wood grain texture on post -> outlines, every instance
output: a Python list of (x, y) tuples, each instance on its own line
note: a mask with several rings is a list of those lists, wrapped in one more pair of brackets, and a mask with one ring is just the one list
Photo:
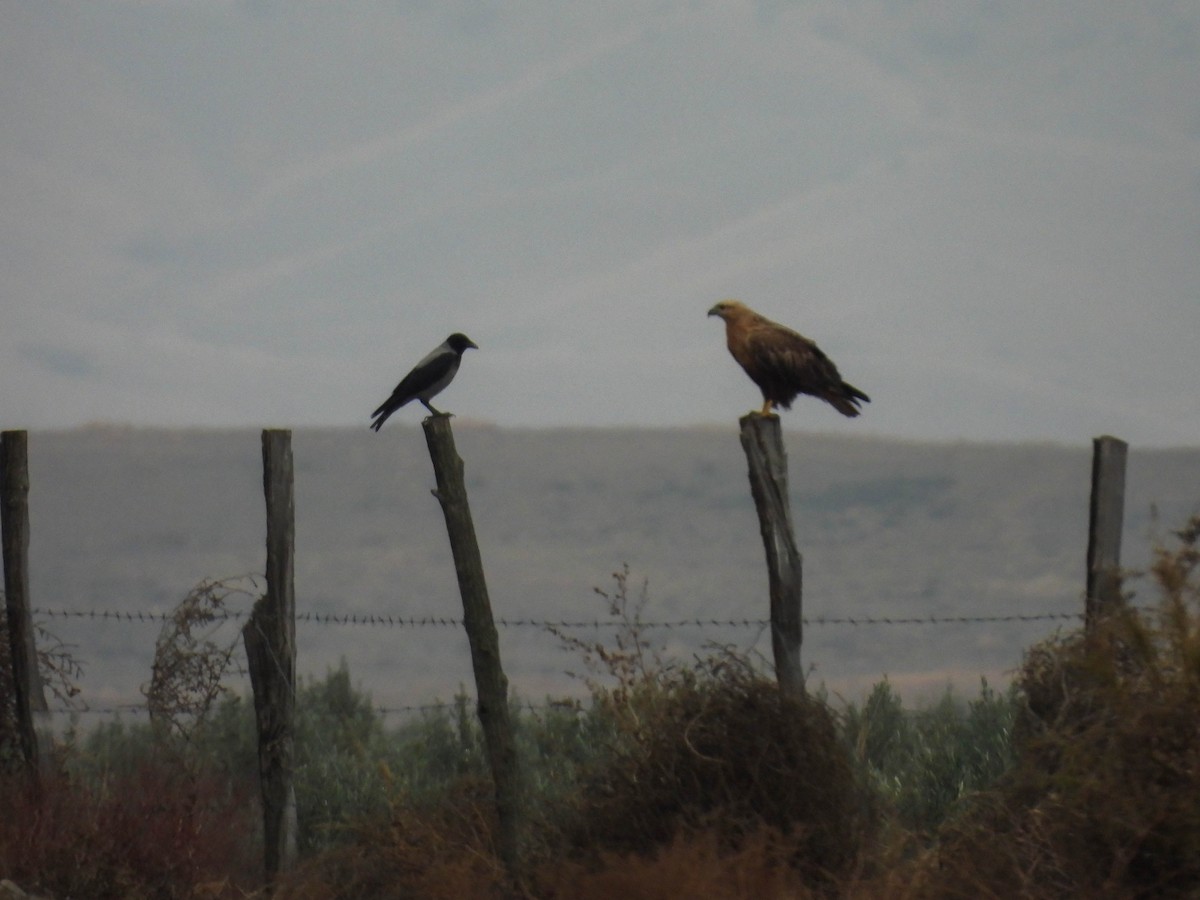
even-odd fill
[(1120, 566), (1127, 456), (1128, 444), (1113, 436), (1101, 436), (1093, 439), (1093, 456), (1089, 519), (1085, 613), (1085, 627), (1090, 629), (1104, 611), (1115, 607), (1121, 600), (1122, 580)]
[(297, 814), (293, 780), (294, 756), (294, 718), (296, 665), (294, 579), (294, 476), (290, 430), (264, 430), (262, 434), (263, 480), (267, 520), (266, 592), (256, 603), (242, 633), (254, 699), (264, 830), (264, 867), (268, 881), (294, 864), (297, 854)]
[(443, 510), (463, 607), (463, 620), (469, 643), (477, 694), (477, 708), (494, 783), (499, 827), (498, 852), (515, 882), (521, 879), (521, 801), (518, 764), (508, 701), (508, 681), (501, 664), (498, 636), (488, 594), (481, 556), (469, 506), (464, 477), (464, 463), (457, 453), (448, 414), (427, 417), (422, 423), (438, 487), (433, 492)]
[(0, 541), (2, 545), (6, 615), (19, 743), (27, 770), (31, 778), (37, 779), (40, 756), (33, 714), (47, 709), (38, 666), (31, 612), (28, 555), (30, 535), (28, 506), (29, 482), (27, 439), (26, 431), (4, 431), (0, 436)]
[(801, 661), (802, 627), (802, 558), (796, 546), (788, 496), (787, 467), (779, 417), (753, 413), (739, 419), (741, 441), (748, 461), (751, 490), (758, 515), (768, 568), (772, 646), (778, 683), (784, 693), (803, 694), (804, 679)]

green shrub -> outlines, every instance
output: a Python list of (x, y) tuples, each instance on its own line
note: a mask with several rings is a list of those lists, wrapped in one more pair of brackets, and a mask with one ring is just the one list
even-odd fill
[(978, 698), (963, 704), (948, 689), (939, 702), (930, 707), (907, 710), (886, 679), (875, 686), (861, 707), (849, 703), (842, 716), (845, 737), (873, 788), (892, 806), (902, 827), (927, 835), (936, 829), (962, 799), (992, 785), (1013, 763), (1011, 736), (1017, 703), (1014, 691), (999, 696), (983, 679)]

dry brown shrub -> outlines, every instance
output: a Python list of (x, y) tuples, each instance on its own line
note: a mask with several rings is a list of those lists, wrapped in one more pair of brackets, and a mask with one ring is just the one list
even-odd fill
[(196, 885), (205, 884), (210, 897), (245, 897), (245, 886), (258, 882), (262, 847), (256, 839), (257, 816), (251, 798), (218, 779), (179, 779), (172, 768), (147, 763), (128, 774), (114, 775), (97, 784), (85, 784), (57, 772), (46, 776), (36, 791), (18, 779), (0, 779), (3, 811), (0, 815), (0, 872), (28, 889), (58, 897), (126, 900), (188, 898), (195, 896)]
[(838, 736), (833, 717), (825, 705), (811, 698), (786, 696), (736, 658), (717, 658), (696, 670), (673, 673), (644, 685), (645, 697), (635, 693), (628, 699), (638, 714), (625, 713), (626, 740), (594, 773), (583, 793), (581, 815), (570, 840), (580, 854), (651, 854), (687, 834), (712, 832), (726, 850), (736, 851), (766, 827), (787, 840), (787, 864), (812, 884), (833, 879), (853, 866), (870, 831), (870, 817), (847, 753)]
[(258, 586), (253, 576), (237, 576), (220, 580), (204, 579), (192, 589), (165, 620), (156, 643), (150, 684), (143, 688), (151, 720), (162, 737), (180, 740), (184, 744), (191, 742), (201, 725), (229, 690), (224, 683), (229, 675), (239, 671), (237, 655), (240, 645), (240, 631), (223, 627), (231, 616), (234, 602), (253, 601)]
[(490, 783), (466, 778), (447, 796), (440, 798), (436, 805), (416, 805), (396, 797), (388, 820), (358, 823), (352, 841), (318, 855), (282, 878), (272, 896), (273, 900), (357, 900), (361, 898), (439, 900), (465, 900), (503, 895), (507, 877), (495, 851), (494, 795)]
[(1138, 610), (1125, 605), (1106, 616), (1091, 634), (1076, 634), (1042, 643), (1028, 652), (1018, 681), (1028, 703), (1018, 731), (1018, 766), (1000, 789), (978, 798), (972, 810), (943, 828), (938, 847), (921, 861), (915, 874), (916, 896), (1027, 897), (1193, 897), (1200, 894), (1200, 549), (1199, 516), (1177, 533), (1178, 544), (1157, 550), (1151, 573), (1162, 598), (1155, 610)]

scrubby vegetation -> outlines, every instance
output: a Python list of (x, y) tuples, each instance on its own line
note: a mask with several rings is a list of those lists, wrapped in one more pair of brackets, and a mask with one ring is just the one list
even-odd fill
[[(911, 710), (885, 680), (859, 704), (830, 703), (820, 694), (788, 700), (745, 659), (720, 648), (687, 665), (663, 658), (638, 626), (645, 593), (632, 597), (626, 570), (604, 598), (622, 629), (616, 643), (598, 644), (560, 635), (588, 663), (589, 702), (513, 706), (526, 780), (525, 895), (552, 898), (989, 897), (1196, 897), (1200, 883), (1200, 518), (1157, 553), (1149, 578), (1159, 595), (1157, 605), (1116, 609), (1092, 634), (1064, 634), (1029, 649), (1011, 690), (996, 692), (984, 682), (975, 698), (946, 697)], [(7, 815), (0, 818), (0, 874), (56, 897), (491, 897), (512, 890), (495, 854), (492, 798), (477, 721), (467, 696), (398, 724), (381, 717), (344, 666), (300, 688), (296, 778), (302, 863), (268, 892), (258, 881), (259, 830), (250, 703), (225, 695), (186, 732), (118, 721), (65, 737), (39, 793), (12, 775), (2, 787)]]
[(962, 799), (994, 784), (1013, 764), (1012, 730), (1020, 700), (1015, 689), (999, 695), (983, 679), (978, 697), (965, 702), (948, 691), (934, 706), (906, 710), (900, 697), (885, 679), (874, 687), (862, 705), (848, 704), (842, 716), (843, 735), (854, 759), (868, 780), (871, 788), (899, 825), (923, 838), (932, 834)]
[(1019, 678), (1022, 699), (1015, 731), (1016, 763), (996, 789), (979, 795), (961, 816), (947, 823), (919, 870), (921, 880), (942, 895), (961, 895), (973, 884), (986, 884), (994, 896), (1196, 897), (1200, 892), (1200, 520), (1198, 516), (1177, 534), (1177, 546), (1157, 549), (1150, 573), (1162, 596), (1155, 608), (1139, 611), (1127, 606), (1112, 611), (1091, 634), (1071, 634), (1036, 646), (1027, 653)]

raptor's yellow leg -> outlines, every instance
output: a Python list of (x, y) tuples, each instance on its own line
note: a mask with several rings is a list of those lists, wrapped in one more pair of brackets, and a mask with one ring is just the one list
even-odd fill
[(762, 416), (768, 416), (772, 414), (773, 401), (769, 400), (765, 400), (761, 413)]

